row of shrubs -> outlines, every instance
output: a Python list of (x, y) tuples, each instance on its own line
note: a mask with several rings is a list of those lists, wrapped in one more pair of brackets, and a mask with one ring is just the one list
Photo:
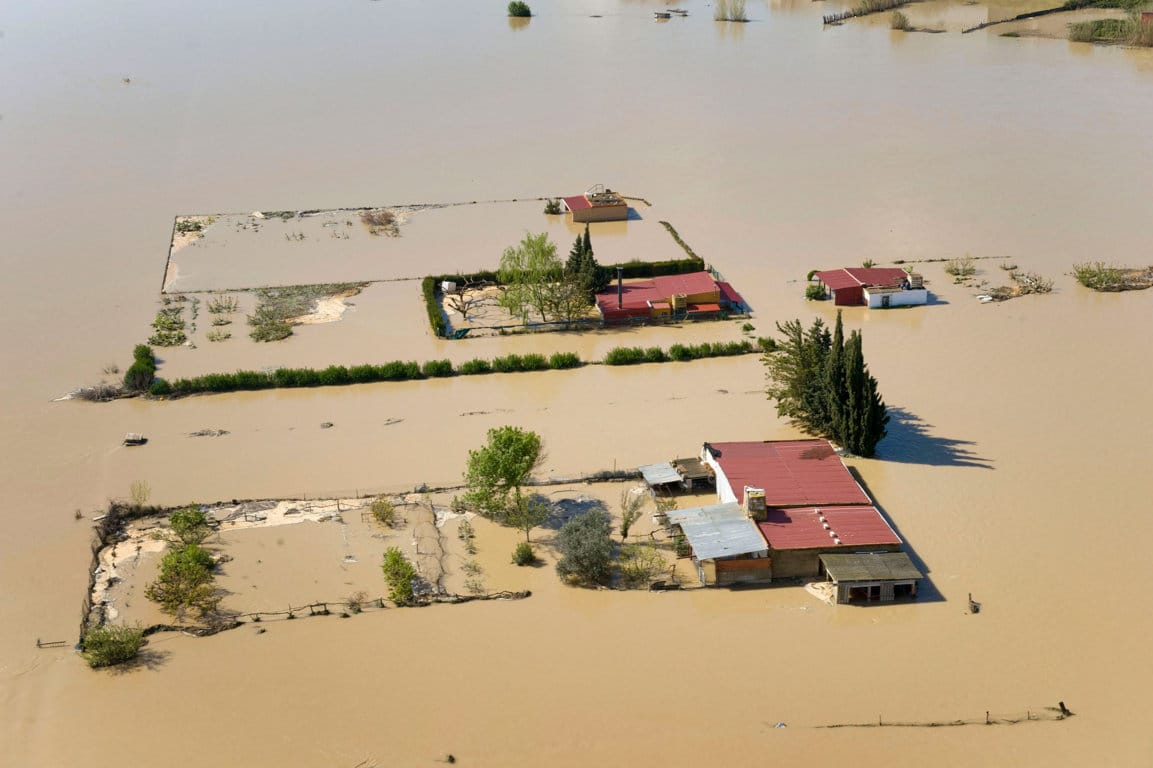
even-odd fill
[[(456, 368), (450, 360), (432, 360), (421, 364), (414, 361), (394, 361), (380, 365), (330, 366), (324, 369), (282, 368), (270, 372), (252, 371), (207, 374), (197, 377), (176, 379), (170, 382), (156, 377), (146, 388), (153, 396), (180, 396), (192, 394), (343, 385), (389, 381), (399, 381), (487, 374), (572, 369), (584, 364), (576, 353), (558, 352), (546, 357), (541, 354), (509, 355), (488, 360), (479, 358), (467, 361)], [(668, 348), (617, 347), (608, 352), (603, 362), (607, 365), (625, 365), (654, 362), (687, 361), (704, 358), (730, 356), (771, 350), (774, 345), (771, 339), (759, 338), (756, 343), (747, 340), (689, 345), (675, 344)]]
[(772, 340), (761, 338), (755, 344), (748, 340), (729, 342), (704, 343), (692, 345), (673, 344), (667, 351), (659, 347), (616, 347), (609, 351), (604, 360), (605, 365), (628, 365), (644, 363), (659, 363), (671, 361), (687, 361), (704, 358), (741, 355), (759, 351), (770, 351), (774, 345)]
[[(447, 322), (440, 303), (440, 286), (443, 281), (476, 284), (486, 283), (500, 285), (497, 273), (492, 271), (481, 271), (467, 274), (428, 276), (422, 279), (422, 292), (430, 325), (434, 335), (442, 338), (447, 336)], [(618, 267), (621, 269), (621, 276), (625, 279), (647, 278), (703, 271), (706, 267), (704, 261), (698, 258), (681, 259), (652, 262), (633, 261), (617, 265), (608, 265), (601, 268), (615, 279)]]
[(421, 364), (414, 361), (394, 361), (380, 365), (330, 366), (324, 369), (294, 368), (280, 368), (271, 372), (255, 371), (239, 371), (232, 373), (217, 373), (169, 381), (156, 377), (147, 388), (150, 394), (157, 396), (178, 396), (208, 392), (213, 393), (270, 389), (330, 386), (391, 381), (400, 381), (482, 374), (568, 369), (580, 366), (582, 361), (575, 353), (559, 352), (547, 357), (540, 354), (510, 355), (489, 360), (477, 359), (468, 361), (455, 368), (450, 360), (432, 360)]

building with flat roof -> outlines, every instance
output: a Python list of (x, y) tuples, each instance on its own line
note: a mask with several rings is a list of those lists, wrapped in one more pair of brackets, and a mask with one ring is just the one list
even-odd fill
[(612, 221), (623, 221), (628, 219), (628, 206), (626, 201), (619, 195), (601, 185), (594, 185), (582, 195), (561, 198), (565, 208), (572, 216), (572, 222), (577, 223)]
[(905, 552), (890, 552), (886, 553), (847, 554), (825, 554), (820, 556), (821, 570), (834, 586), (836, 603), (853, 603), (886, 602), (901, 598), (916, 598), (918, 581), (924, 576)]

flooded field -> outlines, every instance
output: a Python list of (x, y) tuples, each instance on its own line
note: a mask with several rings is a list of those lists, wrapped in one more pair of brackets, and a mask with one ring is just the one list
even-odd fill
[[(3, 340), (0, 344), (0, 486), (6, 493), (0, 554), (0, 743), (13, 766), (203, 764), (207, 752), (242, 765), (424, 765), (453, 754), (462, 766), (800, 762), (919, 765), (1148, 765), (1152, 719), (1139, 702), (1153, 679), (1143, 657), (1153, 622), (1143, 604), (1153, 571), (1137, 543), (1152, 534), (1148, 464), (1151, 292), (1094, 294), (1068, 276), (1079, 261), (1147, 265), (1153, 53), (1000, 35), (999, 26), (961, 36), (956, 28), (1033, 9), (925, 3), (922, 24), (944, 23), (946, 34), (894, 34), (880, 15), (822, 29), (820, 16), (845, 6), (809, 1), (749, 4), (750, 24), (714, 23), (711, 6), (687, 2), (688, 18), (653, 23), (654, 0), (566, 0), (540, 5), (528, 24), (510, 25), (502, 4), (390, 2), (231, 4), (61, 3), (14, 5), (0, 30), (10, 77), (0, 109)], [(95, 674), (69, 649), (37, 649), (36, 640), (74, 642), (88, 573), (91, 514), (145, 479), (157, 504), (273, 497), (343, 498), (459, 481), (467, 454), (493, 425), (514, 424), (540, 432), (549, 454), (541, 473), (565, 475), (689, 455), (705, 440), (784, 439), (796, 434), (775, 417), (756, 357), (190, 398), (176, 402), (52, 403), (50, 399), (126, 364), (152, 321), (175, 216), (196, 213), (518, 198), (577, 192), (596, 182), (643, 195), (677, 231), (751, 303), (758, 335), (789, 318), (834, 317), (834, 307), (802, 300), (809, 269), (980, 255), (977, 278), (999, 284), (1001, 258), (1054, 280), (1054, 293), (983, 305), (936, 262), (919, 264), (933, 298), (928, 306), (887, 312), (847, 309), (894, 419), (875, 459), (850, 462), (929, 575), (919, 604), (831, 609), (797, 588), (652, 594), (565, 589), (549, 567), (524, 571), (506, 564), (519, 533), (496, 528), (486, 572), (534, 591), (531, 599), (288, 622), (206, 638), (158, 635), (153, 665), (127, 674)], [(211, 366), (183, 347), (161, 355), (164, 376), (258, 367), (564, 351), (595, 358), (611, 347), (740, 338), (738, 323), (449, 342), (432, 338), (414, 285), (370, 285), (340, 322), (302, 327), (285, 345), (214, 345)], [(534, 223), (478, 247), (470, 225), (436, 230), (437, 253), (397, 254), (390, 275), (485, 266)], [(1076, 717), (999, 727), (821, 729), (820, 724), (967, 719), (1038, 711), (1063, 699)], [(301, 523), (280, 544), (236, 537), (246, 559), (274, 549), (286, 593), (309, 578), (284, 552), (311, 528)], [(121, 447), (126, 430), (148, 435), (146, 447)], [(598, 258), (609, 261), (613, 238), (593, 236)], [(344, 549), (315, 523), (321, 552)], [(312, 280), (308, 259), (284, 267)], [(172, 748), (197, 732), (204, 748)], [(234, 592), (255, 575), (236, 567)], [(985, 607), (968, 616), (968, 593)]]

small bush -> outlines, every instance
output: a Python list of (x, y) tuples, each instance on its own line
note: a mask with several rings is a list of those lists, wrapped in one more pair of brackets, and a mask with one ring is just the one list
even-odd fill
[(137, 656), (145, 641), (142, 628), (106, 624), (88, 630), (82, 640), (82, 655), (92, 668), (112, 666), (130, 661)]
[(385, 551), (382, 566), (382, 570), (389, 589), (388, 599), (398, 606), (412, 605), (415, 601), (415, 585), (417, 573), (414, 567), (397, 547), (390, 547)]
[(428, 378), (445, 377), (451, 377), (455, 374), (451, 361), (446, 359), (442, 360), (435, 360), (425, 362), (421, 369), (424, 376)]
[(1088, 288), (1103, 291), (1109, 291), (1118, 290), (1125, 280), (1125, 270), (1112, 265), (1107, 265), (1103, 262), (1091, 262), (1087, 263), (1074, 265), (1074, 277), (1079, 283)]
[(125, 373), (123, 384), (125, 388), (130, 391), (140, 392), (148, 389), (154, 381), (155, 375), (155, 366), (136, 359)]
[(748, 333), (755, 331), (757, 329), (751, 323), (745, 322), (741, 327), (741, 331)]
[(909, 20), (906, 15), (899, 11), (894, 11), (890, 18), (890, 23), (891, 29), (901, 31), (908, 31), (910, 28)]
[(521, 356), (515, 354), (511, 354), (504, 357), (497, 357), (492, 360), (492, 370), (499, 373), (520, 372), (523, 368), (523, 364)]
[(542, 354), (530, 353), (521, 357), (521, 365), (520, 370), (525, 371), (536, 371), (549, 369), (549, 361)]
[(604, 359), (604, 364), (609, 365), (629, 365), (641, 363), (645, 361), (645, 349), (638, 347), (615, 347), (608, 352)]
[(373, 501), (370, 506), (370, 510), (373, 518), (376, 522), (389, 527), (393, 527), (396, 522), (396, 511), (394, 506), (387, 498), (380, 496)]
[(690, 349), (686, 346), (678, 343), (670, 346), (668, 353), (671, 360), (676, 361), (689, 361), (693, 359)]
[(594, 510), (575, 516), (561, 528), (556, 537), (556, 543), (561, 556), (556, 566), (558, 574), (563, 578), (588, 585), (605, 584), (611, 576), (612, 542), (610, 537), (611, 519), (604, 510)]
[(558, 215), (562, 213), (562, 210), (559, 199), (547, 199), (544, 209), (544, 213), (548, 215)]
[(644, 362), (649, 363), (657, 363), (666, 362), (668, 358), (664, 351), (659, 347), (651, 347), (644, 350)]
[(149, 365), (155, 366), (155, 361), (153, 351), (148, 345), (143, 344), (139, 344), (134, 347), (133, 354), (134, 361), (141, 361)]
[(650, 544), (635, 544), (627, 545), (622, 548), (619, 560), (619, 571), (622, 585), (631, 588), (643, 587), (648, 586), (652, 579), (667, 568), (664, 558), (654, 545)]
[(976, 274), (976, 268), (973, 257), (968, 256), (958, 259), (952, 259), (947, 261), (944, 269), (947, 274), (956, 277), (968, 277)]
[(191, 506), (170, 513), (169, 524), (176, 538), (184, 545), (199, 544), (203, 543), (212, 532), (207, 516), (198, 506)]
[(555, 370), (575, 368), (580, 366), (581, 362), (579, 357), (576, 353), (566, 352), (558, 352), (551, 355), (548, 361), (549, 367)]
[(811, 283), (806, 287), (805, 294), (806, 300), (824, 300), (826, 297), (826, 291), (824, 286), (818, 283)]
[[(507, 7), (508, 15), (511, 17), (525, 18), (533, 16), (531, 10), (527, 3), (520, 0), (512, 0)], [(546, 208), (546, 214), (548, 212)]]
[(518, 566), (529, 566), (534, 564), (537, 559), (530, 542), (519, 542), (514, 551), (512, 557), (512, 563)]
[(463, 375), (474, 375), (487, 374), (493, 371), (492, 365), (486, 360), (477, 358), (466, 362), (461, 365), (459, 371)]

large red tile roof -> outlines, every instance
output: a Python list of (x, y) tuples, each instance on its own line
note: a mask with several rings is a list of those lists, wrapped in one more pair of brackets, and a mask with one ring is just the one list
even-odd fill
[(871, 500), (850, 473), (827, 439), (756, 442), (710, 443), (708, 447), (723, 472), (738, 500), (743, 502), (743, 488), (747, 486), (764, 489), (767, 506), (798, 506), (872, 504)]
[(840, 546), (853, 547), (900, 544), (901, 540), (874, 506), (841, 506), (825, 508), (811, 507), (783, 509), (768, 508), (768, 521), (757, 523), (760, 531), (773, 550), (814, 549)]
[(592, 207), (590, 203), (584, 195), (579, 196), (565, 197), (562, 199), (566, 205), (571, 211), (587, 209)]

